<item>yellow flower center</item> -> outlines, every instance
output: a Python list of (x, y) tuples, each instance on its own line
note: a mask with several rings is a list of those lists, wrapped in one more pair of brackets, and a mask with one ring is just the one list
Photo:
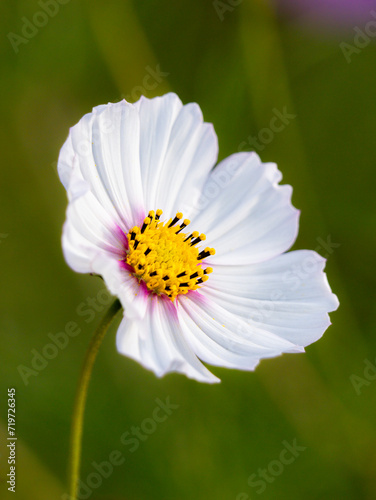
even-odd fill
[(133, 227), (127, 235), (129, 246), (125, 261), (128, 265), (132, 267), (134, 276), (139, 280), (144, 282), (149, 291), (159, 295), (163, 294), (168, 296), (172, 301), (180, 294), (186, 294), (190, 290), (195, 290), (208, 279), (208, 275), (213, 271), (211, 267), (202, 267), (203, 259), (215, 253), (215, 249), (207, 247), (199, 252), (197, 245), (206, 239), (205, 235), (195, 231), (188, 235), (181, 231), (191, 222), (187, 219), (177, 225), (184, 215), (177, 213), (174, 219), (161, 222), (162, 209), (155, 212), (151, 210), (143, 223), (141, 228), (137, 226)]

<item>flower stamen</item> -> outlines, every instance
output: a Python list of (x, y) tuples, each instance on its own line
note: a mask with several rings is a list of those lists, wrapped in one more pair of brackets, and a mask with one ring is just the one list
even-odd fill
[(195, 231), (188, 236), (181, 231), (191, 222), (185, 218), (180, 225), (176, 225), (184, 216), (179, 211), (174, 218), (164, 222), (159, 220), (163, 212), (159, 209), (155, 212), (150, 210), (141, 227), (135, 226), (128, 232), (127, 236), (129, 247), (124, 261), (132, 268), (133, 274), (139, 281), (143, 281), (150, 292), (160, 295), (165, 294), (173, 301), (180, 294), (185, 294), (191, 290), (195, 290), (208, 279), (208, 275), (214, 270), (209, 267), (203, 268), (203, 260), (207, 257), (215, 254), (215, 249), (207, 247), (201, 251), (196, 247), (200, 242), (205, 240), (206, 236)]

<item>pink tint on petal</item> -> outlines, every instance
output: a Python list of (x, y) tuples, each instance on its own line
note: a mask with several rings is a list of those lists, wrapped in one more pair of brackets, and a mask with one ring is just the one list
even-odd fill
[(124, 231), (117, 225), (115, 231), (116, 234), (118, 239), (122, 245), (125, 251), (128, 251), (129, 247), (129, 245), (127, 237)]
[[(144, 296), (148, 297), (153, 294), (152, 293), (147, 287), (144, 281), (140, 281), (139, 283), (140, 291)], [(138, 281), (136, 277), (135, 279)]]
[(138, 209), (133, 209), (133, 218), (135, 222), (134, 226), (135, 225), (141, 227), (144, 221), (144, 220), (147, 216), (145, 209), (140, 208)]
[(201, 289), (197, 290), (189, 290), (187, 294), (185, 295), (186, 297), (194, 299), (195, 303), (201, 303), (199, 304), (204, 306), (207, 304), (208, 300), (200, 291)]
[(169, 315), (175, 319), (177, 322), (178, 320), (178, 312), (177, 307), (178, 303), (176, 299), (173, 303), (166, 295), (163, 295), (158, 297), (158, 299), (164, 301), (167, 310)]
[(132, 274), (134, 273), (134, 268), (127, 263), (123, 260), (120, 260), (119, 263), (120, 268)]
[(133, 273), (135, 272), (133, 267), (131, 266), (123, 260), (119, 260), (119, 266), (122, 270), (127, 272), (134, 281), (139, 287), (139, 291), (143, 296), (148, 297), (154, 294), (147, 287), (144, 281), (140, 281), (135, 277)]

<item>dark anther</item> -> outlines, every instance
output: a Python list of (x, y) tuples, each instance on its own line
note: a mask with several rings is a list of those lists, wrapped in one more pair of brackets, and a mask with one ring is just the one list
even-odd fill
[(198, 237), (197, 238), (193, 240), (190, 244), (190, 246), (194, 246), (195, 245), (201, 241), (201, 239), (202, 238)]
[(199, 260), (201, 260), (205, 258), (210, 255), (210, 252), (208, 251), (204, 251), (200, 252), (200, 253), (197, 258)]
[(183, 230), (187, 225), (187, 224), (182, 223), (180, 226), (179, 230), (175, 232), (177, 233), (175, 234), (177, 234)]
[(171, 227), (175, 224), (180, 220), (176, 215), (175, 217), (171, 222), (168, 227)]

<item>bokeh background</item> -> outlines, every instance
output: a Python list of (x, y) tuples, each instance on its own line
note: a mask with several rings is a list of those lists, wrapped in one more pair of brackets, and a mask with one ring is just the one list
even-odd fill
[[(95, 105), (122, 99), (137, 100), (141, 92), (149, 97), (175, 90), (184, 102), (198, 101), (207, 121), (213, 122), (219, 138), (220, 159), (238, 150), (256, 150), (264, 161), (277, 161), (285, 181), (294, 187), (293, 202), (301, 211), (300, 233), (294, 248), (312, 248), (328, 258), (326, 274), (341, 303), (326, 334), (304, 354), (263, 361), (254, 374), (214, 368), (222, 383), (216, 386), (202, 385), (175, 374), (159, 379), (116, 351), (114, 339), (116, 324), (108, 333), (96, 363), (89, 394), (84, 433), (82, 476), (84, 483), (94, 470), (92, 463), (106, 461), (113, 450), (121, 451), (124, 461), (89, 497), (106, 500), (160, 500), (332, 499), (376, 499), (376, 368), (364, 372), (367, 362), (376, 365), (375, 261), (376, 243), (375, 187), (376, 183), (376, 28), (368, 25), (371, 36), (358, 35), (372, 19), (373, 2), (318, 1), (316, 9), (303, 0), (268, 3), (258, 0), (182, 0), (175, 2), (164, 0), (56, 1), (3, 0), (0, 19), (1, 207), (0, 244), (1, 276), (0, 498), (12, 498), (6, 488), (5, 433), (7, 386), (17, 389), (17, 498), (21, 500), (58, 500), (65, 491), (70, 418), (77, 379), (88, 341), (103, 312), (96, 311), (91, 322), (77, 312), (104, 287), (98, 279), (73, 273), (63, 261), (60, 240), (67, 198), (56, 174), (56, 159), (70, 127)], [(122, 434), (151, 416), (159, 397), (180, 406), (132, 453), (119, 441)], [(69, 321), (74, 321), (82, 331), (43, 368), (28, 377), (26, 386), (20, 374), (20, 365), (32, 369), (33, 348), (41, 354), (51, 335), (63, 331)], [(286, 443), (295, 442), (304, 449), (289, 465), (275, 465)], [(264, 468), (278, 472), (263, 487), (249, 484)], [(270, 133), (270, 122), (277, 112), (290, 115), (281, 131)]]

